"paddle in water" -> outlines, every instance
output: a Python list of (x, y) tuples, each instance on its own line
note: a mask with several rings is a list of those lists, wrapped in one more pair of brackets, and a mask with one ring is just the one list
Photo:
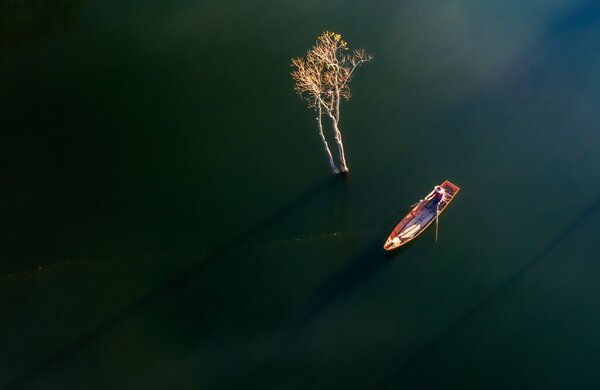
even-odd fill
[(437, 244), (438, 238), (439, 220), (439, 205), (441, 201), (437, 203), (436, 208), (436, 236), (435, 240)]

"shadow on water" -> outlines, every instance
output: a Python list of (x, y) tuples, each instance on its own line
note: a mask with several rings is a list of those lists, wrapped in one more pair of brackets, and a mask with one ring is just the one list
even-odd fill
[(344, 223), (348, 208), (348, 201), (347, 196), (350, 177), (346, 175), (336, 175), (333, 179), (333, 188), (331, 197), (330, 216), (331, 221), (335, 226), (341, 223)]
[(525, 275), (530, 270), (537, 265), (549, 255), (577, 230), (581, 225), (587, 221), (600, 210), (600, 198), (586, 208), (551, 242), (538, 254), (525, 263), (521, 268), (487, 295), (481, 301), (465, 312), (462, 316), (445, 328), (427, 344), (406, 359), (399, 357), (398, 360), (405, 360), (394, 374), (382, 383), (380, 388), (386, 388), (394, 386), (406, 370), (413, 366), (420, 358), (430, 352), (438, 345), (461, 328), (479, 313), (488, 305), (501, 296), (507, 289), (511, 287)]
[(411, 241), (410, 241), (399, 248), (392, 251), (386, 251), (384, 255), (384, 259), (387, 263), (387, 261), (391, 261), (397, 259), (399, 256), (412, 248), (415, 244), (416, 239)]
[[(415, 245), (414, 240), (393, 251), (389, 252), (383, 249), (383, 240), (378, 239), (373, 242), (347, 266), (323, 283), (314, 294), (312, 307), (309, 312), (304, 318), (299, 325), (300, 326), (307, 323), (319, 313), (322, 309), (335, 302), (346, 293), (363, 281), (367, 279), (386, 263), (398, 259)], [(389, 230), (393, 230), (393, 225)]]
[(385, 237), (379, 238), (368, 246), (363, 252), (356, 256), (354, 260), (335, 275), (323, 282), (314, 295), (312, 307), (302, 321), (298, 325), (300, 327), (308, 322), (324, 308), (337, 300), (347, 292), (360, 283), (368, 278), (387, 262), (392, 261), (399, 258), (414, 246), (414, 240), (393, 251), (389, 252), (383, 249), (384, 241), (388, 233), (392, 231), (402, 216), (408, 211), (404, 210), (400, 210), (392, 214), (387, 219), (389, 220), (383, 226)]
[(324, 308), (333, 303), (347, 292), (374, 273), (384, 264), (383, 258), (383, 251), (380, 240), (373, 242), (348, 265), (332, 277), (323, 283), (314, 294), (312, 307), (298, 326), (301, 327), (308, 322)]
[(3, 384), (8, 388), (12, 388), (22, 383), (37, 372), (50, 367), (60, 359), (101, 334), (115, 324), (128, 315), (143, 307), (154, 300), (188, 281), (207, 267), (233, 251), (241, 249), (254, 239), (255, 235), (263, 229), (275, 223), (292, 211), (336, 185), (337, 178), (327, 178), (310, 189), (289, 204), (265, 219), (260, 223), (238, 234), (225, 244), (187, 269), (181, 272), (170, 280), (151, 291), (131, 305), (107, 320), (86, 334), (55, 352), (23, 374)]

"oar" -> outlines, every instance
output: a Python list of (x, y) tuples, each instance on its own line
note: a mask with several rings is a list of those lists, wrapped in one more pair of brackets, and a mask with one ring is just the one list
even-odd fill
[(410, 206), (411, 209), (420, 204), (423, 200), (420, 200), (420, 201)]
[(439, 203), (438, 201), (436, 208), (436, 244), (438, 240), (439, 220)]

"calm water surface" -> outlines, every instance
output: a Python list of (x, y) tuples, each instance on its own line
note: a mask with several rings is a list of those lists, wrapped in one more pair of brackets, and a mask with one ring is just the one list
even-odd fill
[[(0, 0), (0, 114), (2, 170), (2, 240), (0, 264), (0, 388), (38, 389), (149, 388), (330, 389), (334, 388), (587, 389), (600, 388), (600, 296), (598, 243), (600, 239), (600, 3), (593, 1), (410, 1), (296, 2), (166, 1)], [(365, 47), (376, 59), (359, 70), (353, 84), (354, 99), (343, 105), (342, 121), (351, 173), (347, 178), (331, 177), (312, 116), (291, 89), (289, 58), (303, 54), (323, 28), (341, 32), (353, 47)], [(380, 246), (403, 211), (446, 178), (463, 188), (440, 221), (440, 241), (435, 244), (433, 229), (393, 256), (385, 256)]]

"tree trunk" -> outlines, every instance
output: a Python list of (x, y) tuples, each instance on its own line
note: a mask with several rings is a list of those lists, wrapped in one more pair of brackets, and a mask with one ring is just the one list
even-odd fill
[(319, 102), (318, 107), (318, 114), (317, 118), (319, 133), (321, 138), (324, 145), (324, 147), (328, 156), (331, 169), (334, 174), (338, 174), (340, 172), (336, 165), (335, 164), (329, 147), (323, 131), (322, 120), (322, 114), (321, 105)]
[(329, 113), (332, 123), (335, 135), (335, 139), (337, 144), (340, 159), (341, 171), (346, 174), (349, 170), (346, 161), (344, 147), (341, 133), (338, 126), (338, 122), (335, 117), (335, 116)]

